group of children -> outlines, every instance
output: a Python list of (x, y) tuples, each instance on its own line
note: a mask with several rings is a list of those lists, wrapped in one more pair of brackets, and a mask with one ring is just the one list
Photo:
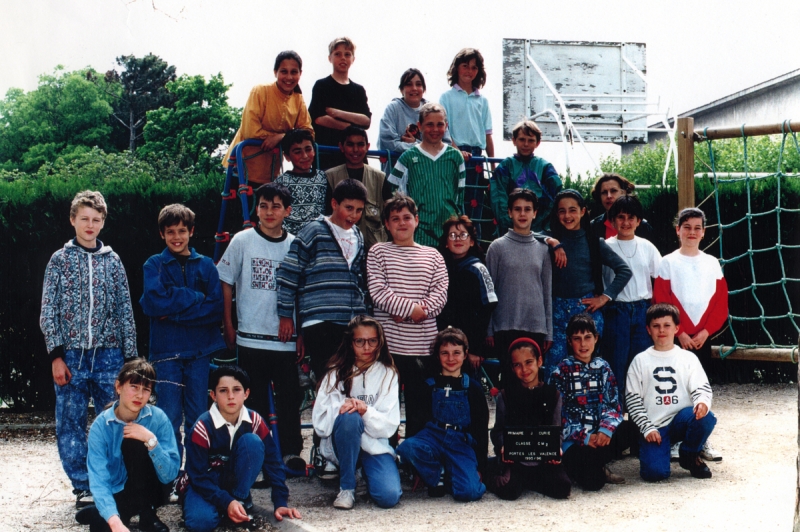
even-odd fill
[[(274, 163), (253, 195), (257, 226), (234, 236), (218, 265), (189, 248), (195, 216), (185, 205), (168, 205), (159, 214), (158, 227), (167, 248), (144, 264), (145, 287), (140, 303), (151, 325), (149, 363), (137, 358), (132, 306), (121, 259), (97, 238), (108, 212), (102, 194), (86, 190), (75, 197), (69, 216), (77, 236), (53, 255), (46, 272), (41, 317), (56, 386), (58, 450), (81, 510), (76, 518), (94, 530), (125, 530), (129, 519), (138, 514), (140, 530), (168, 530), (155, 514), (157, 485), (173, 483), (190, 530), (213, 530), (224, 518), (236, 524), (253, 519), (252, 487), (271, 487), (275, 518), (300, 517), (288, 504), (285, 471), (305, 471), (299, 409), (303, 397), (297, 367), (307, 356), (318, 387), (313, 416), (320, 477), (340, 479), (335, 508), (353, 508), (358, 469), (366, 480), (369, 496), (381, 507), (394, 507), (401, 495), (396, 457), (437, 497), (449, 492), (458, 500), (477, 500), (488, 488), (504, 499), (515, 499), (527, 487), (556, 498), (568, 497), (573, 482), (590, 491), (623, 480), (606, 466), (628, 448), (638, 449), (644, 480), (668, 478), (672, 442), (680, 465), (701, 479), (712, 476), (703, 459), (718, 459), (706, 442), (715, 422), (705, 366), (710, 358), (709, 335), (720, 329), (727, 314), (727, 288), (717, 261), (700, 251), (706, 221), (700, 209), (684, 209), (676, 222), (681, 248), (664, 258), (642, 234), (648, 226), (631, 185), (622, 175), (606, 174), (596, 182), (594, 194), (607, 211), (590, 225), (585, 199), (576, 190), (564, 190), (552, 165), (534, 155), (542, 134), (533, 121), (523, 121), (512, 130), (517, 154), (498, 165), (489, 189), (501, 233), (483, 256), (478, 225), (464, 214), (465, 160), (480, 152), (481, 140), (453, 130), (455, 148), (448, 144), (448, 115), (475, 113), (485, 75), (480, 54), (458, 54), (451, 67), (452, 90), (442, 104), (422, 103), (424, 81), (419, 72), (407, 72), (401, 81), (402, 106), (417, 100), (417, 119), (402, 135), (407, 148), (387, 176), (365, 163), (369, 114), (363, 87), (343, 89), (355, 50), (349, 40), (336, 40), (329, 51), (335, 74), (315, 85), (315, 97), (332, 98), (309, 116), (299, 96), (300, 58), (288, 51), (276, 59), (276, 84), (252, 91), (237, 138), (260, 138), (267, 153), (280, 143), (293, 169), (279, 176)], [(504, 455), (503, 426), (561, 426), (563, 454), (548, 462), (510, 462)], [(484, 357), (498, 358), (501, 368), (496, 424), (491, 434), (498, 462), (487, 464), (489, 410), (476, 374)], [(326, 171), (315, 169), (314, 138), (308, 128), (295, 126), (308, 118), (317, 127), (339, 131), (340, 165)], [(276, 440), (260, 414), (269, 413), (269, 384), (273, 385), (280, 430)], [(85, 431), (90, 395), (97, 408), (110, 405), (94, 422), (87, 442)], [(266, 127), (264, 119), (288, 120), (287, 105), (300, 109), (288, 128)], [(208, 370), (226, 349), (235, 351), (237, 365)], [(486, 152), (491, 152), (491, 125), (487, 107), (480, 126)], [(405, 439), (397, 446), (401, 388), (406, 409)], [(365, 106), (353, 110), (346, 103), (363, 97)], [(154, 386), (159, 406), (147, 404)], [(265, 102), (280, 99), (283, 111)]]

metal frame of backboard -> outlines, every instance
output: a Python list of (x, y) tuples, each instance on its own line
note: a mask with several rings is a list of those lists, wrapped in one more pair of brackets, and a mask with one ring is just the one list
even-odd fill
[[(503, 39), (504, 139), (510, 140), (513, 127), (521, 119), (534, 119), (543, 132), (542, 141), (563, 142), (569, 167), (569, 146), (576, 140), (580, 143), (625, 143), (646, 144), (648, 131), (658, 131), (663, 133), (665, 129), (647, 128), (648, 117), (657, 116), (670, 134), (670, 155), (674, 156), (673, 127), (669, 126), (668, 111), (660, 111), (660, 101), (648, 101), (646, 73), (646, 47), (644, 43), (625, 43), (512, 39)], [(666, 168), (662, 180), (666, 180)], [(593, 160), (595, 168), (600, 166)]]

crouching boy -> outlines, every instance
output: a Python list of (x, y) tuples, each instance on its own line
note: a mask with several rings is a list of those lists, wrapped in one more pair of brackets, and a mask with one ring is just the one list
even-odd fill
[(678, 308), (670, 304), (655, 304), (646, 311), (647, 330), (654, 342), (654, 346), (637, 355), (628, 370), (626, 399), (629, 413), (643, 435), (640, 439), (640, 476), (647, 481), (663, 480), (670, 476), (670, 448), (673, 443), (682, 442), (679, 448), (679, 464), (696, 478), (711, 478), (712, 473), (700, 457), (700, 451), (716, 425), (716, 418), (710, 410), (712, 399), (712, 391), (706, 374), (696, 356), (674, 344), (674, 338), (679, 329), (680, 321)]
[(272, 487), (272, 498), (275, 518), (280, 521), (284, 517), (301, 518), (297, 509), (287, 507), (288, 494), (282, 462), (267, 425), (259, 414), (243, 406), (249, 394), (250, 380), (248, 375), (238, 366), (221, 366), (212, 372), (209, 383), (210, 395), (214, 403), (209, 411), (201, 415), (194, 426), (186, 446), (188, 483), (184, 506), (185, 527), (193, 532), (212, 531), (226, 515), (234, 524), (251, 521), (254, 508), (250, 490), (262, 468)]

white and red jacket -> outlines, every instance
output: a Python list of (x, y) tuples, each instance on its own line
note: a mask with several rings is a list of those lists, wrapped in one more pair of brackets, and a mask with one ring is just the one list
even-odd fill
[(679, 310), (681, 318), (680, 329), (691, 336), (704, 329), (710, 334), (717, 332), (728, 318), (728, 287), (717, 259), (702, 252), (695, 256), (683, 255), (677, 250), (663, 257), (653, 289), (653, 303), (667, 303), (675, 305)]

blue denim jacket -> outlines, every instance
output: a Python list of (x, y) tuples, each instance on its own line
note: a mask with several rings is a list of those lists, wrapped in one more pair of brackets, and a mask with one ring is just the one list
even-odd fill
[(223, 312), (222, 290), (217, 269), (211, 259), (197, 253), (193, 248), (185, 267), (185, 277), (180, 263), (166, 248), (161, 254), (150, 257), (144, 265), (144, 292), (140, 300), (144, 313), (150, 317), (150, 361), (159, 360), (169, 357), (194, 358), (207, 355), (225, 348), (220, 328)]
[[(113, 495), (123, 490), (127, 479), (127, 474), (122, 455), (123, 430), (126, 423), (118, 419), (114, 412), (117, 402), (97, 416), (90, 429), (88, 440), (88, 449), (87, 462), (90, 488), (97, 508), (100, 514), (106, 521), (118, 513)], [(170, 483), (177, 475), (181, 463), (171, 423), (164, 412), (155, 406), (145, 405), (134, 422), (146, 428), (156, 436), (158, 443), (149, 453), (159, 480), (163, 483)]]

